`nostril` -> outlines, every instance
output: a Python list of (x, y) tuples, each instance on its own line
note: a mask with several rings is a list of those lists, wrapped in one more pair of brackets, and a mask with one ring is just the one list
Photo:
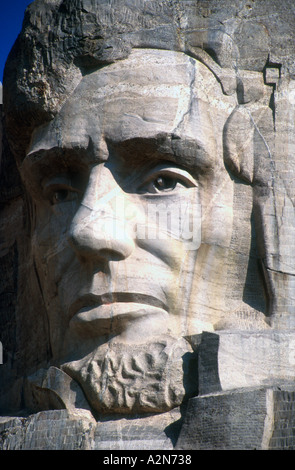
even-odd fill
[(103, 250), (99, 250), (99, 251), (97, 254), (98, 257), (102, 258), (107, 261), (119, 261), (124, 260), (127, 256), (124, 254), (120, 252), (113, 249), (101, 249)]
[(92, 225), (81, 223), (71, 229), (68, 236), (68, 242), (77, 255), (81, 256), (85, 259), (103, 259), (107, 261), (119, 261), (125, 259), (132, 253), (134, 246), (134, 241), (128, 235), (116, 237), (113, 233), (103, 230), (94, 229)]

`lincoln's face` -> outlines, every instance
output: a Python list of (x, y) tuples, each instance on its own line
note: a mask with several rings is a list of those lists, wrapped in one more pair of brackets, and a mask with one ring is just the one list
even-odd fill
[[(232, 183), (223, 165), (222, 150), (222, 122), (226, 120), (229, 110), (219, 85), (212, 73), (203, 65), (183, 54), (166, 51), (135, 50), (128, 59), (84, 75), (80, 83), (53, 121), (35, 130), (30, 150), (23, 164), (22, 171), (35, 208), (32, 251), (48, 314), (54, 363), (78, 359), (110, 340), (126, 344), (143, 343), (161, 335), (181, 336), (199, 332), (204, 322), (210, 327), (215, 323), (210, 316), (210, 287), (204, 292), (205, 281), (217, 276), (214, 266), (214, 250), (228, 247), (231, 231)], [(215, 229), (217, 222), (223, 227), (222, 231)]]

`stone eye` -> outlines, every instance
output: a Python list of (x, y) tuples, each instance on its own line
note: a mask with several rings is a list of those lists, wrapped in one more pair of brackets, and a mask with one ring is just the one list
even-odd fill
[(67, 200), (69, 193), (69, 191), (65, 189), (60, 190), (56, 191), (55, 191), (52, 198), (52, 202), (53, 204), (57, 204), (63, 202), (64, 202)]
[(169, 191), (174, 190), (178, 182), (176, 178), (167, 176), (159, 176), (154, 180), (153, 184), (156, 190), (160, 192), (161, 191)]
[(43, 195), (46, 200), (50, 202), (51, 205), (55, 205), (72, 201), (80, 200), (83, 194), (83, 188), (81, 182), (81, 177), (79, 180), (71, 175), (70, 176), (62, 174), (61, 175), (57, 175), (49, 178), (42, 183), (43, 189)]
[(71, 201), (75, 201), (77, 200), (79, 195), (77, 191), (71, 190), (66, 188), (62, 188), (57, 190), (55, 189), (52, 193), (52, 194), (50, 198), (51, 204), (54, 205), (62, 203)]
[(144, 182), (139, 185), (137, 190), (139, 194), (154, 195), (160, 195), (164, 193), (168, 195), (171, 192), (183, 189), (197, 187), (197, 182), (191, 174), (186, 170), (181, 168), (175, 167), (165, 164), (161, 164), (156, 167), (143, 177)]

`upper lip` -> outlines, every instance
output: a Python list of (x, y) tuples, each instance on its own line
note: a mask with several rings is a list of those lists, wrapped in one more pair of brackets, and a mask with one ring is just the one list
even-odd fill
[(105, 293), (100, 295), (94, 294), (86, 294), (80, 297), (74, 302), (70, 308), (70, 318), (76, 314), (80, 309), (88, 307), (89, 308), (99, 307), (99, 306), (118, 302), (135, 303), (145, 304), (163, 309), (168, 311), (167, 305), (160, 300), (153, 296), (139, 293), (119, 292), (114, 292), (112, 293)]

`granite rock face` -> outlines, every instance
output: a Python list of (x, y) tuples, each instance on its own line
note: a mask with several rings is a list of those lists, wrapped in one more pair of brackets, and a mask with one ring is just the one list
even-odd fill
[(274, 389), (255, 389), (240, 390), (234, 393), (231, 392), (200, 397), (191, 399), (187, 410), (186, 417), (177, 442), (176, 450), (276, 450), (281, 449), (294, 450), (294, 388), (283, 387)]
[(208, 1), (164, 0), (35, 0), (26, 10), (23, 27), (8, 58), (4, 74), (1, 143), (0, 198), (0, 340), (3, 347), (3, 362), (0, 367), (1, 448), (6, 449), (168, 449), (295, 448), (292, 440), (295, 363), (294, 151), (295, 75), (295, 6), (292, 0), (214, 0)]

